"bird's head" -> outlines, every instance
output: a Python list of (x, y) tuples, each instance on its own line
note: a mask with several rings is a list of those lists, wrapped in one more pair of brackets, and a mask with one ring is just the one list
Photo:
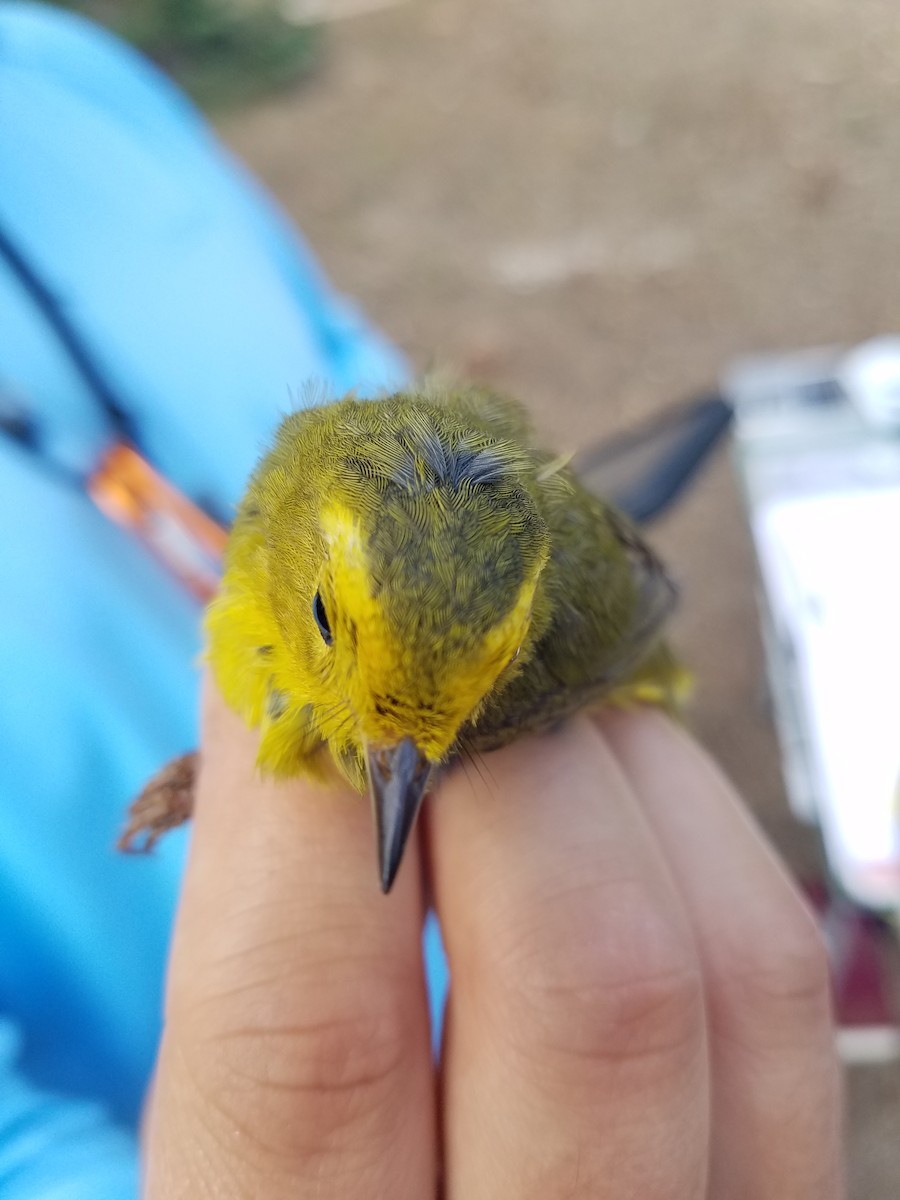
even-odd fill
[[(463, 728), (526, 661), (534, 639), (540, 576), (548, 555), (548, 533), (533, 494), (533, 466), (515, 445), (469, 436), (435, 435), (423, 442), (393, 432), (344, 464), (321, 494), (318, 518), (321, 558), (315, 579), (296, 573), (294, 590), (303, 592), (293, 610), (304, 624), (301, 653), (313, 659), (328, 704), (325, 731), (335, 749), (342, 743), (363, 753), (375, 812), (382, 887), (390, 888), (433, 767), (447, 757)], [(274, 561), (290, 562), (290, 555), (274, 554)]]

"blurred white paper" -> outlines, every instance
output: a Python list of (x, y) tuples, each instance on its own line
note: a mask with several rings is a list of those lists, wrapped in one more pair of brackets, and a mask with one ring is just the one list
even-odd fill
[(754, 534), (777, 639), (788, 643), (804, 725), (803, 733), (817, 802), (817, 812), (832, 869), (849, 896), (871, 908), (900, 907), (900, 531), (900, 488), (881, 488), (771, 500), (754, 513)]

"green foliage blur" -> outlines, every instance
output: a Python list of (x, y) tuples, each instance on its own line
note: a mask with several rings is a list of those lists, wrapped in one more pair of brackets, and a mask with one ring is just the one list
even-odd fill
[(317, 27), (290, 22), (281, 14), (276, 0), (56, 0), (57, 6), (76, 11), (100, 23), (134, 44), (176, 80), (203, 108), (215, 109), (231, 107), (288, 86), (307, 76), (317, 59), (321, 38)]

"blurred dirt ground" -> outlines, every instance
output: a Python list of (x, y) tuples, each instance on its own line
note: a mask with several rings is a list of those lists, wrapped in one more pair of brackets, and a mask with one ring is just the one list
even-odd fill
[[(554, 444), (571, 449), (631, 423), (711, 383), (733, 356), (759, 350), (851, 341), (900, 326), (900, 7), (892, 0), (639, 0), (627, 6), (589, 0), (412, 0), (328, 25), (321, 69), (299, 89), (218, 122), (225, 138), (266, 183), (305, 232), (337, 286), (353, 296), (421, 369), (441, 364), (520, 394)], [(685, 596), (676, 639), (700, 678), (694, 725), (738, 785), (789, 862), (802, 876), (818, 869), (816, 840), (787, 814), (765, 691), (753, 591), (753, 560), (728, 457), (724, 453), (654, 537), (679, 576)], [(849, 1078), (851, 1200), (900, 1197), (900, 1067), (855, 1068)]]

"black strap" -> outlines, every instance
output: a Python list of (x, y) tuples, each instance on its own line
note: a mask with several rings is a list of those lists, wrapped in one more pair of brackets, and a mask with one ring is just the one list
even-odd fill
[[(120, 439), (136, 445), (132, 421), (90, 347), (65, 309), (64, 304), (43, 279), (22, 250), (0, 223), (0, 256), (55, 335), (81, 379), (106, 416), (112, 431)], [(83, 481), (75, 473), (51, 460), (41, 449), (40, 430), (33, 417), (14, 399), (0, 394), (0, 432), (14, 440), (39, 458), (46, 467), (83, 487)]]

